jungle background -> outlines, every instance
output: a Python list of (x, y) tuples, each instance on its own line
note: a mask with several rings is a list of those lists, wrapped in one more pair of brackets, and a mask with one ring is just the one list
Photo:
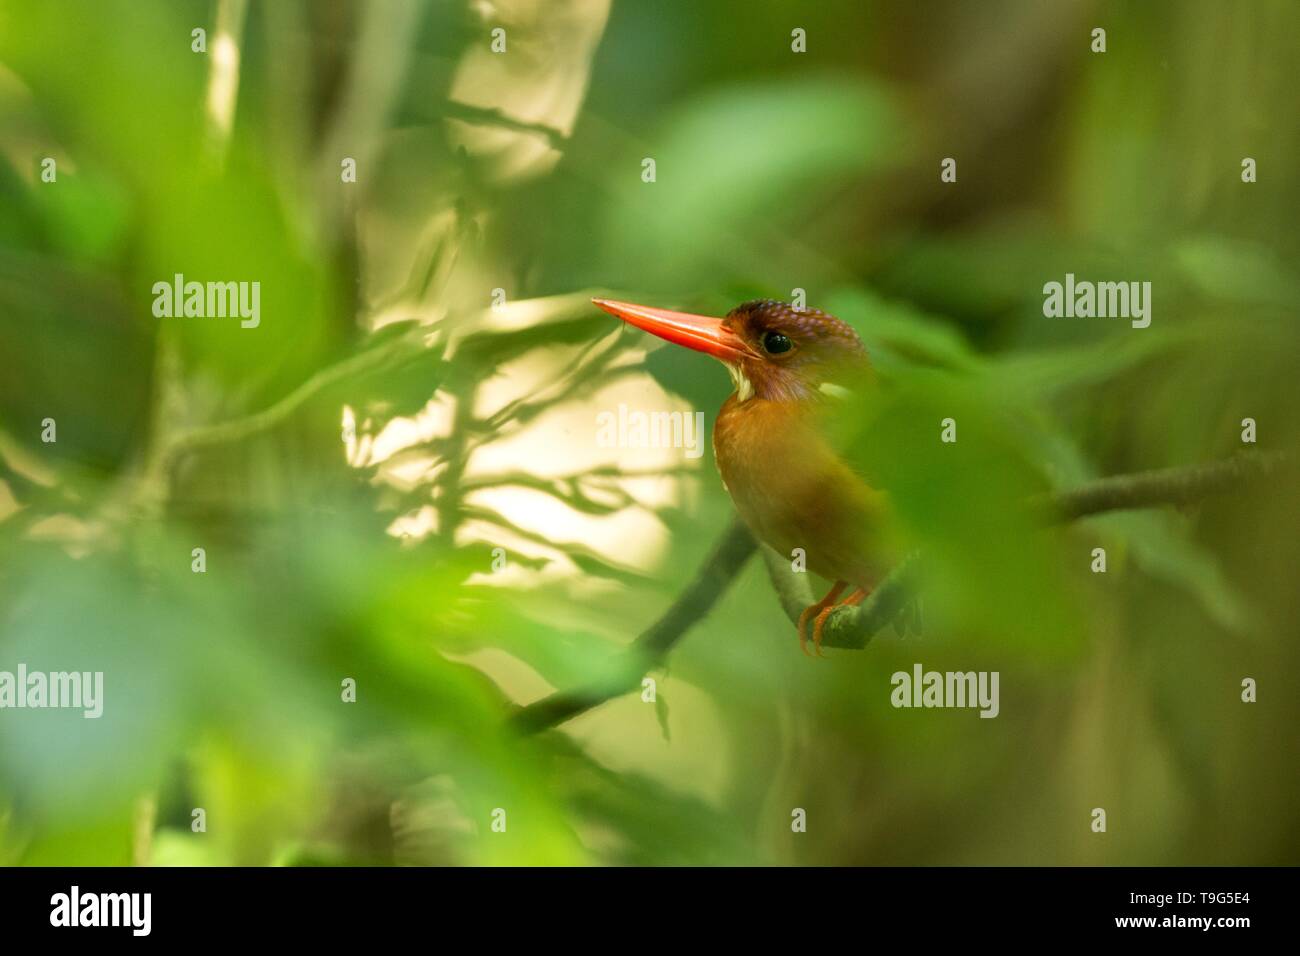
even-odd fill
[[(0, 861), (9, 864), (1258, 864), (1298, 862), (1296, 485), (1283, 477), (1182, 508), (1119, 512), (1043, 532), (1025, 521), (1014, 502), (1107, 475), (1296, 448), (1299, 436), (1297, 5), (1279, 2), (724, 2), (5, 0), (0, 5), (0, 667), (105, 672), (105, 713), (0, 710)], [(730, 385), (716, 364), (626, 329), (589, 304), (599, 294), (711, 314), (795, 289), (859, 329), (889, 390), (866, 417), (871, 463), (897, 500), (910, 545), (933, 554), (924, 634), (806, 659), (757, 559), (655, 671), (656, 701), (630, 692), (552, 729), (521, 735), (508, 721), (515, 707), (599, 679), (692, 580), (733, 514), (708, 453), (596, 447), (596, 414), (618, 407), (715, 413)], [(1000, 671), (1001, 714), (891, 708), (889, 675), (919, 661), (928, 669)], [(1043, 318), (1042, 286), (1065, 277), (1153, 282), (1152, 324)], [(153, 317), (151, 287), (175, 276), (261, 282), (261, 322)], [(956, 446), (936, 441), (945, 416), (961, 423)], [(940, 182), (942, 158), (957, 158), (958, 182)], [(1257, 446), (1241, 443), (1245, 417), (1258, 422)], [(1107, 573), (1089, 570), (1095, 547), (1107, 548)], [(1257, 161), (1258, 182), (1242, 183), (1242, 158)]]

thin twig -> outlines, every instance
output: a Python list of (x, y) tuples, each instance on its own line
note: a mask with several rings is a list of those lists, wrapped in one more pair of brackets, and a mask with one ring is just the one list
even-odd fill
[[(432, 363), (439, 358), (432, 343), (444, 333), (442, 326), (421, 324), (395, 337), (321, 369), (271, 406), (254, 413), (224, 422), (193, 427), (174, 436), (162, 451), (165, 462), (170, 463), (178, 456), (195, 450), (244, 440), (280, 425), (313, 398), (330, 388), (353, 377), (374, 372), (391, 362), (418, 360), (426, 353)], [(590, 304), (590, 290), (575, 294), (514, 302), (515, 308), (536, 311), (535, 325), (571, 317)], [(486, 323), (498, 317), (490, 308), (466, 316), (466, 322)], [(498, 334), (491, 328), (482, 334)]]
[(1281, 452), (1260, 452), (1195, 466), (1178, 467), (1099, 479), (1068, 492), (1058, 494), (1045, 501), (1050, 520), (1065, 521), (1110, 511), (1137, 509), (1159, 504), (1181, 505), (1234, 489), (1247, 481), (1268, 476), (1289, 462), (1290, 456)]
[(514, 727), (524, 733), (535, 732), (565, 721), (608, 700), (638, 687), (643, 676), (662, 661), (669, 651), (690, 627), (706, 616), (756, 549), (758, 545), (746, 527), (736, 519), (723, 535), (698, 574), (663, 615), (634, 641), (607, 679), (585, 687), (557, 693), (515, 712), (511, 720)]
[(383, 344), (358, 353), (342, 361), (321, 370), (274, 404), (258, 412), (232, 421), (193, 428), (175, 437), (166, 449), (168, 458), (205, 447), (239, 441), (270, 429), (284, 421), (311, 399), (333, 385), (355, 375), (378, 369), (390, 360), (422, 348), (431, 330), (420, 326), (411, 332)]

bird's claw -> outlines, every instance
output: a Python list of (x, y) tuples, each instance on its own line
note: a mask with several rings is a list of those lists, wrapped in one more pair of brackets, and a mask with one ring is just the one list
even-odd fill
[(837, 610), (837, 606), (832, 606), (826, 608), (819, 613), (815, 619), (814, 623), (812, 640), (815, 650), (815, 656), (824, 658), (826, 655), (822, 653), (822, 649), (823, 632), (827, 621), (832, 613)]
[(797, 628), (802, 652), (811, 658), (814, 654), (809, 653), (807, 645), (806, 626), (810, 617), (815, 617), (813, 636), (815, 656), (823, 657), (820, 646), (821, 642), (821, 629), (825, 616), (834, 608), (835, 603), (846, 586), (844, 582), (838, 580), (821, 600), (805, 608), (798, 619)]
[[(860, 588), (843, 601), (835, 604), (840, 590), (838, 588), (820, 602), (807, 608), (801, 615), (798, 624), (801, 649), (808, 656), (825, 657), (822, 651), (824, 629), (831, 615), (840, 608), (858, 606), (869, 594), (868, 590)], [(814, 614), (812, 638), (814, 653), (809, 654), (804, 630), (808, 617)]]
[[(835, 605), (819, 609), (816, 604), (806, 609), (800, 616), (797, 626), (801, 651), (807, 656), (822, 658), (826, 657), (821, 648), (825, 623), (831, 613), (837, 609)], [(811, 653), (808, 648), (809, 641), (806, 631), (807, 620), (815, 611), (816, 615), (813, 621), (812, 643), (814, 649)]]
[(801, 651), (808, 657), (814, 656), (808, 650), (807, 645), (808, 641), (805, 630), (807, 621), (811, 614), (818, 609), (818, 605), (814, 604), (805, 609), (801, 614), (797, 623), (797, 629)]

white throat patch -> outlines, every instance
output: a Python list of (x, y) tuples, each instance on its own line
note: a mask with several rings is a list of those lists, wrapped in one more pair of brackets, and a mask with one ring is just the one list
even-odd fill
[(738, 401), (743, 402), (754, 396), (754, 389), (752, 384), (738, 364), (727, 363), (727, 368), (735, 387)]

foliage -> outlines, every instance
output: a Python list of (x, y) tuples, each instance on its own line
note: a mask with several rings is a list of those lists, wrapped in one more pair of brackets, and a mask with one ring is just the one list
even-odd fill
[[(1300, 41), (1294, 4), (1104, 4), (1056, 16), (1025, 0), (992, 17), (975, 5), (827, 4), (603, 3), (336, 3), (128, 0), (3, 0), (0, 30), (0, 666), (105, 672), (106, 713), (95, 721), (69, 711), (0, 711), (0, 862), (122, 864), (1295, 863), (1294, 699), (1297, 529), (1293, 487), (1226, 497), (1190, 511), (1114, 515), (1046, 533), (1018, 514), (1024, 497), (1107, 474), (1222, 458), (1240, 450), (1241, 419), (1257, 420), (1260, 448), (1300, 446), (1296, 137), (1291, 76)], [(595, 447), (595, 414), (621, 402), (713, 414), (730, 386), (708, 361), (619, 329), (587, 303), (598, 292), (706, 313), (798, 289), (861, 331), (883, 383), (862, 414), (858, 462), (896, 497), (903, 543), (934, 556), (924, 637), (805, 661), (757, 561), (656, 677), (656, 702), (627, 695), (550, 733), (520, 738), (506, 724), (513, 706), (598, 677), (682, 589), (733, 514), (709, 456)], [(891, 709), (889, 676), (920, 660), (927, 669), (1001, 672), (1002, 715)], [(1153, 282), (1153, 324), (1043, 318), (1042, 285), (1065, 276)], [(260, 281), (262, 322), (154, 317), (151, 288), (175, 276)], [(220, 122), (219, 23), (238, 52), (230, 128)], [(1108, 27), (1110, 52), (1088, 52), (1092, 20)], [(1112, 833), (1088, 832), (1094, 806), (1108, 807)], [(944, 417), (961, 423), (957, 445), (936, 442)], [(1260, 703), (1240, 703), (1242, 678), (1259, 680)], [(939, 182), (943, 156), (958, 157), (958, 183)], [(790, 53), (791, 27), (807, 29), (809, 53)], [(1240, 182), (1241, 157), (1258, 159), (1259, 182)], [(1107, 574), (1088, 571), (1092, 548), (1108, 549)], [(808, 809), (808, 833), (789, 832), (793, 807)], [(508, 53), (487, 50), (495, 25), (507, 29)], [(191, 52), (193, 28), (208, 30), (208, 53)], [(342, 158), (357, 160), (357, 182), (340, 181)], [(57, 182), (41, 181), (42, 158), (57, 160)]]

